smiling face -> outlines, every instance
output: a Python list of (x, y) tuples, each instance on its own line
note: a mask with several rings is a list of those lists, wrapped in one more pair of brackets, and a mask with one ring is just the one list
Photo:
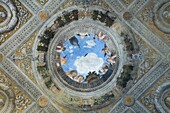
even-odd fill
[[(111, 57), (111, 52), (109, 53), (105, 53), (103, 50), (104, 47), (105, 49), (107, 45), (105, 41), (103, 40), (99, 40), (99, 38), (93, 34), (89, 34), (85, 35), (81, 33), (82, 34), (76, 34), (76, 35), (72, 37), (64, 43), (64, 46), (66, 49), (60, 53), (60, 60), (63, 59), (67, 62), (63, 64), (61, 61), (61, 65), (65, 73), (72, 79), (79, 82), (85, 82), (86, 79), (90, 72), (94, 72), (98, 75), (96, 76), (102, 77), (103, 74), (107, 72), (108, 68), (107, 70), (106, 66), (108, 67), (110, 64), (111, 63), (107, 60), (110, 55)], [(73, 77), (74, 76), (70, 73), (73, 72), (73, 71), (77, 73), (78, 74)], [(78, 80), (74, 78), (82, 78)], [(104, 70), (103, 72), (99, 70)]]

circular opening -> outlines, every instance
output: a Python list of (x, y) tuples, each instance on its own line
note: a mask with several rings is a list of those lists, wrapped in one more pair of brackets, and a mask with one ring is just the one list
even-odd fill
[(61, 66), (63, 70), (66, 74), (69, 77), (73, 80), (80, 83), (92, 83), (96, 81), (104, 76), (110, 76), (112, 73), (113, 69), (111, 68), (116, 62), (116, 52), (114, 51), (109, 50), (108, 45), (106, 42), (109, 37), (106, 35), (99, 32), (99, 34), (97, 35), (93, 34), (83, 33), (77, 34), (68, 39), (64, 44), (59, 43), (56, 47), (56, 51), (60, 54), (60, 60)]
[(56, 74), (56, 77), (52, 78), (54, 79), (60, 79), (64, 84), (77, 90), (82, 89), (91, 89), (91, 90), (98, 86), (100, 86), (112, 76), (116, 69), (118, 64), (118, 58), (117, 48), (110, 35), (106, 34), (106, 33), (99, 30), (99, 31), (94, 33), (84, 32), (80, 32), (80, 31), (66, 37), (63, 37), (60, 41), (53, 43), (52, 56), (54, 56), (50, 58), (55, 58), (54, 62), (52, 63), (53, 65), (53, 69)]

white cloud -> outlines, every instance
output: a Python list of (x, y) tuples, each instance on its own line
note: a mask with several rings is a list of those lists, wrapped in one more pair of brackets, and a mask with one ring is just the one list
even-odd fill
[(81, 57), (79, 56), (75, 57), (78, 59)]
[(92, 47), (96, 45), (97, 44), (93, 41), (95, 40), (89, 40), (85, 42), (89, 45), (88, 46)]
[(73, 51), (74, 50), (70, 50), (69, 53), (72, 53)]
[(73, 49), (73, 46), (69, 46), (69, 49)]
[(94, 71), (98, 72), (99, 68), (100, 69), (104, 62), (102, 58), (100, 58), (94, 53), (88, 53), (87, 56), (83, 57), (85, 56), (80, 57), (80, 58), (75, 60), (74, 64), (77, 68), (78, 73), (83, 74), (85, 74), (89, 72), (89, 71), (93, 72)]
[(82, 46), (85, 48), (91, 48), (91, 46)]
[(71, 68), (69, 68), (69, 71), (74, 70)]

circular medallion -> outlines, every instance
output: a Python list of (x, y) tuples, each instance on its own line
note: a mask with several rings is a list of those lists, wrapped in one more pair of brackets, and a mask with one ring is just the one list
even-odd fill
[(6, 103), (7, 104), (6, 98), (7, 99), (8, 98), (6, 94), (4, 92), (0, 91), (0, 110), (3, 110), (4, 107)]
[(40, 11), (38, 15), (40, 19), (40, 20), (44, 21), (48, 19), (48, 13), (44, 11)]
[(158, 87), (155, 93), (154, 102), (155, 105), (157, 110), (161, 112), (168, 112), (170, 109), (170, 83), (166, 82), (168, 83), (165, 83)]
[(131, 96), (127, 96), (125, 97), (124, 98), (124, 104), (128, 106), (132, 106), (133, 105), (135, 101), (133, 97)]
[(46, 107), (48, 104), (48, 99), (45, 97), (43, 96), (38, 99), (38, 103), (40, 107)]
[(0, 33), (2, 33), (7, 32), (13, 29), (17, 23), (18, 20), (17, 15), (17, 10), (15, 6), (12, 2), (11, 0), (5, 1), (6, 0), (2, 0), (1, 2), (0, 0)]
[(166, 33), (170, 33), (170, 2), (168, 0), (164, 0), (162, 1), (155, 6), (154, 9), (154, 20), (153, 20), (158, 29)]
[(165, 94), (165, 98), (164, 101), (166, 106), (170, 111), (170, 94), (169, 92), (166, 96)]
[(10, 88), (9, 90), (9, 87), (5, 85), (0, 83), (0, 111), (1, 113), (8, 112), (13, 112), (14, 108), (14, 94)]
[(0, 7), (0, 23), (3, 23), (7, 18), (7, 9), (6, 11), (5, 6), (4, 8), (1, 2)]
[(123, 18), (126, 20), (130, 20), (132, 18), (132, 14), (130, 12), (126, 12), (123, 14)]

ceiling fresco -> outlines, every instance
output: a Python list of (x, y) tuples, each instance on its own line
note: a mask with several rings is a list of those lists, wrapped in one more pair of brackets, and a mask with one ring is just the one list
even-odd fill
[(0, 113), (170, 113), (170, 0), (0, 0)]
[[(103, 40), (99, 40), (99, 37), (87, 33), (88, 34), (79, 34), (72, 37), (64, 43), (63, 48), (66, 48), (62, 51), (60, 51), (60, 46), (56, 46), (58, 47), (56, 51), (60, 53), (60, 61), (62, 65), (63, 70), (67, 73), (68, 77), (70, 75), (71, 78), (79, 82), (87, 82), (87, 77), (89, 74), (87, 73), (95, 73), (100, 79), (104, 73), (105, 74), (108, 70), (110, 66), (116, 63), (115, 58), (116, 58), (116, 54), (111, 53), (106, 44)], [(104, 35), (105, 40), (109, 37), (107, 37)], [(73, 72), (76, 75), (71, 76)], [(108, 59), (112, 59), (112, 62)], [(103, 35), (102, 36), (99, 36), (102, 37)]]

